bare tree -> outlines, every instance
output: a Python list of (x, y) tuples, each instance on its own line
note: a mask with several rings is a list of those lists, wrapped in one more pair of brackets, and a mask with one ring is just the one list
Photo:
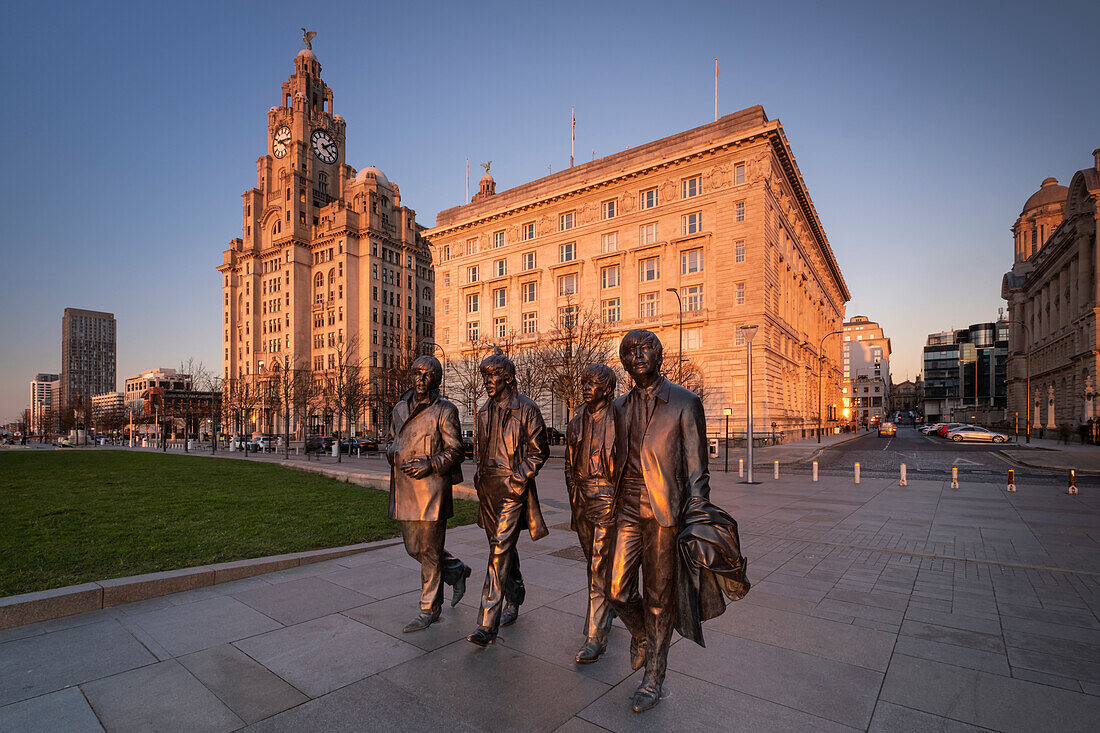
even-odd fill
[(709, 391), (702, 371), (694, 361), (687, 357), (680, 359), (678, 353), (664, 351), (661, 374), (671, 381), (695, 393), (704, 403), (709, 395)]
[(516, 383), (519, 391), (539, 404), (549, 391), (549, 383), (546, 377), (545, 362), (545, 343), (540, 335), (536, 335), (531, 339), (522, 341), (516, 331), (512, 330), (505, 338), (498, 340), (496, 344), (504, 354), (508, 356), (516, 367)]
[[(304, 372), (308, 376), (309, 372), (303, 365), (303, 361), (291, 362), (289, 356), (284, 356), (282, 364), (276, 361), (273, 366), (270, 379), (272, 388), (273, 405), (277, 412), (281, 410), (283, 418), (283, 439), (284, 457), (289, 459), (289, 451), (291, 436), (291, 420), (299, 404), (303, 402), (299, 400), (298, 392), (303, 383), (309, 385), (310, 379), (302, 380), (300, 375)], [(303, 403), (308, 405), (308, 397)], [(298, 420), (300, 425), (301, 416)]]
[(450, 397), (464, 406), (472, 421), (484, 390), (479, 364), (492, 350), (492, 345), (483, 340), (474, 344), (471, 351), (459, 358), (448, 360), (445, 383)]
[(239, 436), (243, 431), (249, 416), (261, 399), (262, 393), (261, 387), (256, 378), (250, 375), (246, 375), (227, 380), (225, 392), (227, 404), (234, 419), (234, 426), (235, 434)]
[(544, 341), (544, 345), (540, 351), (547, 389), (567, 407), (567, 421), (582, 400), (581, 387), (581, 375), (585, 368), (594, 364), (609, 364), (614, 356), (614, 346), (612, 333), (596, 309), (578, 306), (570, 300)]
[[(335, 437), (338, 442), (343, 434), (343, 425), (345, 418), (354, 416), (360, 412), (367, 399), (368, 391), (359, 354), (359, 345), (358, 336), (352, 335), (345, 341), (337, 342), (334, 365), (325, 372), (325, 392), (329, 397), (334, 414)], [(342, 453), (337, 446), (338, 463), (342, 460)]]

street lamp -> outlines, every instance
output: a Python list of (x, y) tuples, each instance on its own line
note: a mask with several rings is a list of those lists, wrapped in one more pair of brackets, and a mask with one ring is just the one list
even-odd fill
[(725, 464), (724, 471), (728, 473), (729, 467), (729, 423), (733, 408), (727, 407), (722, 410), (725, 417)]
[(747, 453), (748, 472), (746, 484), (754, 484), (753, 457), (753, 396), (752, 373), (752, 341), (759, 327), (755, 326), (743, 326), (739, 327), (746, 345), (747, 351)]
[(446, 365), (448, 361), (444, 348), (434, 341), (432, 343), (433, 350), (438, 349), (443, 357), (443, 373), (441, 377), (440, 389), (441, 393), (445, 395), (445, 391), (443, 389), (443, 383), (445, 376)]
[(844, 333), (844, 330), (835, 330), (826, 334), (820, 339), (818, 351), (819, 367), (819, 401), (818, 418), (817, 443), (821, 444), (822, 422), (823, 400), (823, 380), (824, 356), (822, 351), (824, 340), (830, 336)]
[(683, 380), (683, 315), (682, 300), (677, 288), (665, 288), (669, 292), (673, 293), (677, 298), (679, 313), (679, 341), (678, 364), (678, 377), (677, 382), (682, 384)]
[(1026, 340), (1026, 423), (1025, 427), (1026, 435), (1026, 442), (1030, 445), (1031, 413), (1031, 366), (1030, 362), (1031, 356), (1031, 334), (1028, 325), (1021, 319), (1018, 324), (1023, 327), (1027, 335)]

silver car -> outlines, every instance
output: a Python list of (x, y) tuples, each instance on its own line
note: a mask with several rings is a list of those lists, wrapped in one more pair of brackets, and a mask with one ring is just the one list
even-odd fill
[(1008, 436), (1000, 433), (994, 432), (979, 426), (967, 425), (953, 429), (944, 436), (955, 442), (961, 442), (965, 440), (972, 441), (980, 441), (998, 443), (1002, 443), (1008, 441)]

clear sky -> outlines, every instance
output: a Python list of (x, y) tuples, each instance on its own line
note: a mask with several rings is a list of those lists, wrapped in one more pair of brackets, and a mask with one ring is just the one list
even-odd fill
[(313, 46), (348, 132), (346, 162), (359, 169), (374, 163), (401, 186), (402, 200), (429, 226), (438, 211), (464, 201), (466, 157), (479, 178), (477, 163), (491, 159), (499, 190), (568, 166), (571, 106), (576, 106), (578, 160), (614, 152), (709, 122), (713, 115), (713, 59), (720, 58), (719, 114), (758, 104), (783, 124), (852, 295), (847, 311), (879, 321), (892, 341), (895, 380), (917, 375), (926, 334), (996, 319), (1002, 274), (1012, 265), (1011, 226), (1028, 196), (1050, 175), (1065, 184), (1100, 145), (1100, 87), (1096, 78), (1100, 2), (708, 2), (400, 2), (269, 2), (174, 3), (24, 2), (7, 6), (4, 62), (0, 78), (3, 174), (0, 178), (0, 420), (12, 420), (28, 403), (28, 384), (37, 372), (60, 371), (60, 321), (65, 306), (114, 312), (118, 321), (118, 380), (147, 368), (176, 365), (192, 357), (219, 368), (221, 251), (240, 233), (240, 193), (256, 183), (255, 160), (266, 151), (266, 114), (293, 68), (303, 25), (317, 31)]

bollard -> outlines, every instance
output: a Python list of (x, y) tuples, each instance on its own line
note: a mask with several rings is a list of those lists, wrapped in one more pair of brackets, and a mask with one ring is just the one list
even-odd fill
[(952, 467), (952, 475), (951, 486), (950, 488), (954, 489), (958, 489), (958, 471), (957, 467)]
[(1016, 492), (1016, 486), (1014, 482), (1014, 469), (1009, 468), (1008, 471), (1008, 480), (1007, 491), (1012, 492)]
[(812, 467), (812, 481), (817, 483), (818, 479), (818, 462), (813, 460)]
[(856, 462), (854, 465), (854, 483), (859, 485), (860, 481), (860, 463)]
[(899, 486), (907, 486), (907, 466), (903, 462), (900, 466), (900, 475)]
[(775, 461), (774, 462), (774, 479), (779, 479), (779, 461), (777, 460)]
[(1078, 490), (1076, 484), (1076, 473), (1075, 469), (1069, 469), (1069, 484), (1067, 493), (1071, 495), (1078, 495)]
[(738, 459), (738, 468), (739, 478), (744, 478), (744, 459)]

